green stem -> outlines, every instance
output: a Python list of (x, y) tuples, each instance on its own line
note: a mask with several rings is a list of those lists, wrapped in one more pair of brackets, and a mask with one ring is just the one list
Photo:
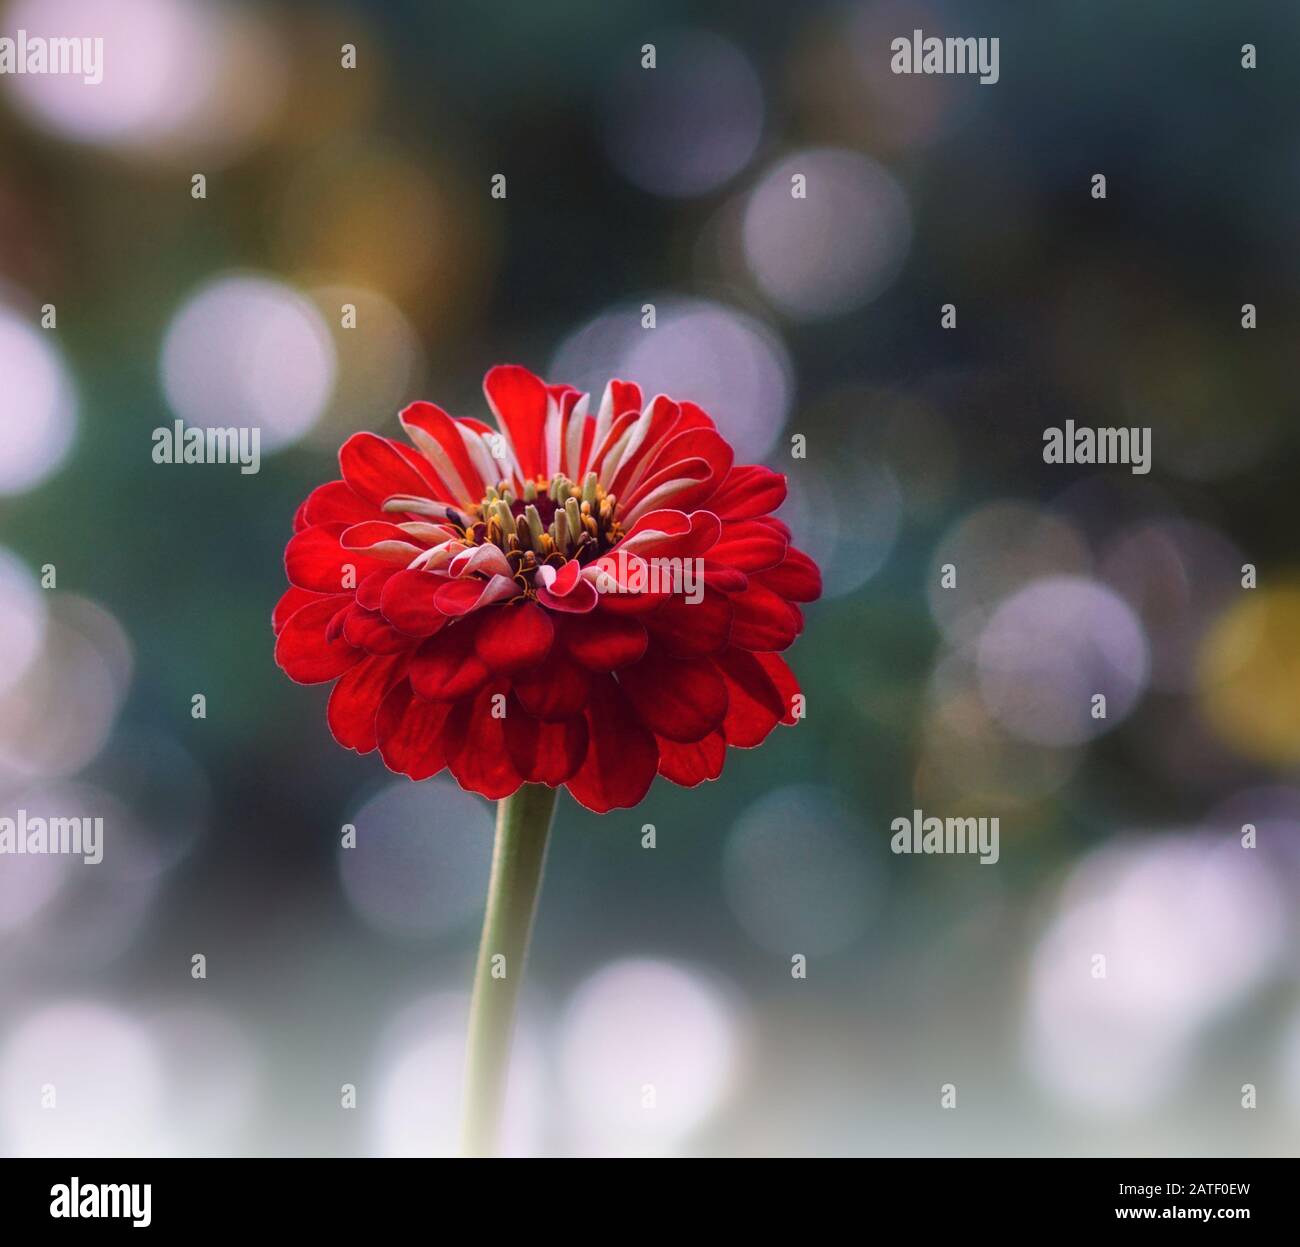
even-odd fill
[(538, 784), (526, 784), (498, 804), (494, 853), (470, 1011), (462, 1126), (462, 1151), (467, 1156), (494, 1155), (504, 1099), (517, 998), (522, 982), (530, 934), (538, 900), (548, 838), (559, 790)]

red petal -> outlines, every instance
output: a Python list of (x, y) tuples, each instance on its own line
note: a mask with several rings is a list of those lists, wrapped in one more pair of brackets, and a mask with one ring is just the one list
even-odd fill
[(638, 619), (598, 610), (585, 615), (565, 617), (561, 635), (568, 652), (583, 666), (595, 671), (610, 671), (638, 661), (645, 652), (648, 641), (646, 628)]
[(418, 639), (394, 629), (378, 612), (364, 609), (354, 605), (345, 617), (343, 633), (348, 642), (373, 654), (384, 655), (411, 651), (418, 643)]
[(308, 590), (331, 594), (354, 590), (362, 579), (384, 566), (382, 562), (362, 553), (342, 549), (339, 538), (347, 526), (339, 523), (330, 523), (307, 528), (295, 535), (288, 543), (285, 553), (285, 568), (291, 583)]
[(777, 653), (761, 653), (754, 655), (775, 687), (785, 709), (780, 722), (786, 725), (796, 725), (802, 715), (796, 716), (794, 712), (795, 699), (801, 692), (798, 682), (789, 666)]
[(508, 432), (522, 473), (528, 478), (544, 474), (544, 432), (547, 413), (547, 394), (545, 384), (537, 377), (521, 366), (496, 366), (488, 372), (484, 381), (485, 394), (502, 430)]
[(682, 596), (669, 597), (653, 614), (646, 617), (646, 624), (656, 640), (668, 653), (680, 657), (696, 657), (717, 653), (727, 646), (731, 633), (734, 610), (728, 596), (706, 585), (699, 603), (692, 603)]
[(722, 731), (714, 731), (698, 742), (688, 743), (675, 742), (664, 738), (657, 738), (660, 758), (659, 773), (672, 782), (687, 787), (693, 787), (704, 781), (716, 779), (722, 772), (725, 760), (726, 744)]
[(640, 412), (643, 404), (641, 388), (635, 383), (612, 378), (608, 384), (608, 390), (612, 414), (614, 418), (629, 412)]
[(690, 508), (713, 492), (716, 482), (711, 473), (710, 465), (705, 459), (697, 457), (656, 470), (654, 474), (636, 488), (633, 502), (629, 504), (622, 503), (620, 495), (620, 510), (634, 521), (644, 511), (664, 507)]
[(414, 557), (428, 548), (429, 543), (422, 540), (418, 541), (397, 525), (387, 520), (369, 520), (348, 526), (340, 533), (339, 542), (344, 550), (365, 552), (376, 561), (404, 566)]
[(708, 508), (724, 520), (751, 518), (764, 515), (776, 509), (785, 499), (787, 490), (785, 477), (759, 465), (734, 466), (718, 490), (708, 501)]
[(398, 444), (369, 432), (361, 432), (350, 437), (340, 450), (339, 459), (344, 479), (359, 496), (380, 508), (388, 497), (399, 494), (432, 497), (441, 492), (432, 476), (423, 474), (402, 454)]
[(743, 592), (748, 585), (749, 579), (746, 574), (733, 568), (716, 566), (706, 560), (703, 578), (706, 585), (728, 595)]
[(598, 444), (593, 445), (589, 461), (588, 470), (597, 472), (603, 481), (605, 477), (605, 461), (612, 450), (619, 445), (629, 428), (635, 424), (640, 417), (640, 410), (630, 410), (622, 413), (613, 420)]
[(394, 686), (381, 703), (377, 719), (377, 738), (381, 757), (390, 770), (408, 775), (412, 780), (422, 780), (438, 773), (446, 764), (443, 731), (455, 703), (430, 703), (415, 697), (408, 682), (404, 680)]
[(335, 684), (328, 702), (327, 719), (331, 732), (340, 744), (364, 754), (376, 748), (376, 721), (380, 705), (396, 681), (400, 679), (406, 662), (404, 655), (368, 658), (354, 666)]
[(476, 697), (457, 702), (447, 723), (448, 763), (450, 770), (462, 787), (494, 800), (511, 795), (523, 783), (523, 777), (512, 762), (506, 742), (504, 713), (508, 714), (508, 704), (505, 700), (507, 685), (500, 683), (484, 687)]
[(309, 684), (327, 682), (337, 677), (365, 657), (364, 652), (352, 646), (341, 636), (334, 640), (327, 639), (327, 630), (335, 616), (351, 602), (349, 596), (336, 594), (317, 599), (301, 607), (285, 623), (278, 636), (275, 649), (276, 662), (294, 682)]
[(492, 671), (503, 674), (525, 669), (543, 662), (550, 651), (554, 635), (554, 628), (548, 613), (530, 601), (519, 605), (504, 605), (483, 611), (475, 636), (475, 655)]
[(781, 651), (791, 645), (801, 628), (801, 620), (792, 607), (770, 590), (752, 581), (746, 591), (731, 598), (734, 614), (731, 636), (732, 645), (755, 652)]
[(273, 632), (278, 635), (288, 620), (297, 610), (311, 602), (320, 600), (322, 595), (292, 585), (281, 597), (274, 608), (272, 618)]
[(667, 595), (661, 594), (626, 592), (605, 592), (597, 594), (599, 605), (602, 612), (627, 616), (637, 616), (644, 615), (653, 610), (665, 600)]
[(630, 511), (650, 491), (649, 480), (666, 469), (673, 469), (694, 459), (702, 459), (708, 466), (708, 475), (688, 492), (674, 496), (673, 505), (686, 509), (712, 494), (725, 479), (732, 466), (734, 453), (730, 445), (712, 428), (701, 426), (673, 434), (656, 454), (649, 474), (624, 503)]
[(380, 596), (380, 611), (394, 627), (412, 636), (428, 636), (438, 631), (447, 621), (447, 616), (437, 608), (435, 601), (438, 590), (449, 582), (446, 577), (422, 570), (403, 570), (395, 573), (384, 583)]
[(658, 751), (654, 736), (640, 720), (627, 698), (611, 675), (595, 677), (587, 709), (590, 738), (587, 756), (583, 764), (567, 784), (570, 793), (583, 805), (597, 813), (634, 806), (644, 797), (654, 779), (658, 764)]
[(482, 607), (506, 600), (522, 592), (516, 582), (502, 575), (494, 575), (488, 580), (470, 577), (454, 580), (443, 580), (436, 592), (434, 600), (438, 610), (449, 616), (464, 616)]
[(475, 627), (466, 623), (457, 623), (446, 628), (425, 642), (416, 653), (409, 670), (409, 677), (416, 694), (428, 700), (453, 701), (473, 695), (488, 678), (488, 669), (475, 654)]
[(328, 523), (352, 524), (384, 517), (379, 508), (360, 497), (345, 481), (336, 480), (317, 487), (308, 497), (304, 506), (304, 516), (309, 525)]
[(667, 657), (660, 651), (652, 650), (643, 660), (619, 672), (618, 680), (640, 717), (656, 735), (683, 742), (698, 741), (719, 727), (726, 716), (728, 701), (727, 685), (709, 660), (678, 660)]
[(757, 657), (742, 650), (731, 648), (715, 659), (727, 685), (729, 707), (722, 726), (728, 745), (747, 748), (754, 747), (761, 743), (786, 713), (781, 695)]
[(547, 589), (539, 587), (537, 591), (537, 600), (551, 610), (562, 612), (567, 615), (580, 615), (594, 610), (601, 600), (601, 596), (588, 580), (579, 578), (571, 591), (562, 596), (557, 596)]
[(382, 590), (390, 578), (400, 570), (389, 565), (368, 575), (359, 583), (356, 593), (357, 604), (367, 610), (376, 611), (380, 609)]
[(779, 566), (761, 573), (755, 577), (758, 582), (788, 601), (799, 602), (809, 602), (817, 600), (821, 595), (823, 586), (820, 570), (808, 555), (796, 549), (790, 549), (785, 559)]
[(756, 572), (777, 567), (786, 556), (788, 543), (783, 536), (767, 525), (754, 520), (744, 521), (731, 521), (724, 525), (721, 537), (709, 552), (709, 560), (728, 565), (744, 572)]
[[(609, 485), (609, 491), (626, 503), (631, 481), (636, 480), (638, 489), (660, 445), (675, 429), (680, 419), (680, 406), (661, 393), (652, 400), (648, 420), (642, 423), (639, 442), (630, 450), (625, 446), (619, 467)], [(643, 421), (645, 412), (637, 415), (638, 421)]]
[[(663, 592), (649, 592), (648, 587), (651, 583), (651, 565), (634, 553), (619, 550), (594, 561), (587, 569), (599, 574), (602, 586), (612, 582), (615, 587), (597, 589), (601, 610), (618, 614), (644, 614), (659, 605), (668, 595)], [(640, 584), (646, 588), (632, 587)]]
[(514, 691), (528, 713), (542, 720), (559, 721), (582, 715), (589, 696), (592, 677), (589, 671), (580, 666), (560, 651), (555, 651), (542, 668), (515, 677)]
[(622, 550), (639, 555), (643, 558), (700, 557), (711, 551), (721, 535), (723, 525), (712, 511), (698, 510), (689, 513), (671, 508), (662, 508), (642, 514), (612, 553)]
[(560, 568), (547, 587), (548, 591), (555, 597), (563, 597), (573, 592), (578, 583), (582, 570), (582, 565), (575, 559), (571, 559)]
[(505, 739), (514, 766), (525, 780), (555, 787), (569, 779), (585, 759), (588, 745), (588, 726), (584, 716), (557, 722), (544, 722), (528, 714), (516, 698), (511, 697), (505, 722)]
[[(455, 499), (460, 505), (475, 504), (482, 498), (485, 484), (471, 459), (456, 423), (446, 412), (428, 402), (416, 402), (405, 408), (398, 417), (408, 435), (431, 461), (429, 469), (444, 486), (448, 498)], [(445, 458), (460, 481), (455, 481), (436, 463), (439, 455)]]

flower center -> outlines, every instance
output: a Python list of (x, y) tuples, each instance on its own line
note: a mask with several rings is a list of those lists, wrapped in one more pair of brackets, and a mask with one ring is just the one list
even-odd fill
[(537, 569), (544, 564), (557, 568), (574, 559), (583, 566), (610, 550), (623, 536), (623, 527), (615, 516), (616, 498), (605, 491), (591, 471), (579, 486), (559, 473), (550, 480), (527, 480), (520, 497), (505, 480), (489, 490), (461, 526), (467, 545), (494, 544), (504, 552), (517, 579), (531, 589)]

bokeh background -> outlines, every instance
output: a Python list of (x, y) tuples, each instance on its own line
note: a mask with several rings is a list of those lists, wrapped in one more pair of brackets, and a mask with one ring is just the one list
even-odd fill
[[(414, 785), (334, 745), (324, 723), (325, 689), (293, 687), (273, 666), (270, 621), (293, 511), (354, 429), (396, 432), (395, 412), (414, 397), (482, 417), (481, 374), (503, 360), (597, 391), (615, 374), (705, 405), (742, 455), (790, 473), (785, 518), (827, 575), (794, 658), (810, 714), (695, 792), (658, 782), (640, 809), (596, 818), (562, 797), (526, 992), (507, 1133), (516, 1154), (1294, 1154), (1299, 1136), (1300, 574), (1295, 539), (1299, 9), (1277, 4), (748, 3), (232, 4), (201, 0), (9, 0), (0, 31), (104, 36), (106, 81), (0, 77), (0, 809), (103, 815), (105, 862), (0, 858), (0, 1149), (9, 1154), (441, 1154), (454, 1147), (463, 1022), (490, 852), (492, 809), (445, 779)], [(914, 810), (1001, 818), (1001, 861), (890, 855), (889, 820)], [(1000, 38), (1000, 81), (891, 75), (888, 42), (914, 30)], [(1154, 471), (1043, 465), (1042, 432), (1066, 421), (1153, 428)], [(151, 431), (174, 420), (262, 428), (263, 470), (153, 464)], [(1110, 704), (1100, 723), (1079, 709), (1098, 690)]]

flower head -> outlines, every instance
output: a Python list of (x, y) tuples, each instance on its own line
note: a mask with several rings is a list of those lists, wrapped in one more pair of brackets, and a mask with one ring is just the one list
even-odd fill
[(638, 386), (613, 380), (594, 415), (585, 395), (511, 365), (490, 370), (483, 385), (498, 428), (418, 402), (400, 414), (411, 446), (366, 432), (353, 435), (340, 450), (341, 479), (317, 487), (299, 508), (284, 560), (291, 585), (274, 610), (277, 663), (298, 683), (335, 682), (328, 704), (328, 724), (339, 743), (363, 753), (378, 749), (387, 766), (418, 781), (447, 768), (463, 787), (497, 800), (527, 782), (566, 786), (577, 800), (598, 813), (639, 803), (657, 774), (689, 787), (721, 774), (727, 746), (756, 747), (778, 723), (795, 723), (798, 686), (781, 655), (803, 628), (800, 603), (820, 595), (820, 574), (811, 559), (791, 546), (788, 527), (769, 514), (785, 497), (785, 477), (760, 466), (735, 466), (731, 448), (699, 406), (658, 396), (643, 408)]

